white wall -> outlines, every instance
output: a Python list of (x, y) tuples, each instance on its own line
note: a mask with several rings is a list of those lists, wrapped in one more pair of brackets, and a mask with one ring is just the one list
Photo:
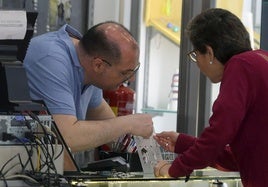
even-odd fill
[(172, 77), (176, 70), (179, 66), (179, 62), (180, 48), (165, 37), (158, 33), (151, 39), (150, 48), (150, 52), (149, 57), (150, 61), (149, 76), (149, 89), (148, 106), (151, 106), (155, 108), (166, 109), (169, 101), (169, 96), (171, 89)]
[(127, 28), (129, 29), (130, 27), (130, 16), (131, 10), (130, 12), (131, 6), (131, 0), (95, 0), (94, 3), (94, 19), (93, 23), (94, 25), (104, 21), (114, 21), (118, 22), (122, 24)]

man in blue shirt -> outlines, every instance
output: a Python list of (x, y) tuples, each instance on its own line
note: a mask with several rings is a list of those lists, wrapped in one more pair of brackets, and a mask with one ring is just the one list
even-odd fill
[(98, 24), (89, 29), (83, 36), (76, 30), (69, 25), (65, 25), (57, 31), (44, 34), (36, 37), (31, 40), (24, 62), (24, 66), (26, 70), (29, 82), (30, 93), (33, 100), (43, 100), (47, 107), (64, 138), (67, 144), (73, 152), (81, 151), (91, 149), (112, 141), (125, 134), (129, 133), (147, 138), (153, 133), (152, 117), (147, 114), (138, 114), (116, 117), (109, 106), (102, 97), (102, 89), (109, 90), (118, 88), (125, 81), (134, 81), (134, 76), (139, 66), (139, 48), (137, 43), (128, 30), (120, 24), (111, 21)]

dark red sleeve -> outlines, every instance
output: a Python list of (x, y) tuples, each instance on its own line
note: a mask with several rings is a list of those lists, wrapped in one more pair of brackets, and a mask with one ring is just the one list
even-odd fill
[(182, 153), (188, 149), (189, 147), (193, 145), (196, 139), (195, 137), (191, 136), (186, 134), (180, 133), (176, 143), (175, 149), (175, 153), (181, 154)]

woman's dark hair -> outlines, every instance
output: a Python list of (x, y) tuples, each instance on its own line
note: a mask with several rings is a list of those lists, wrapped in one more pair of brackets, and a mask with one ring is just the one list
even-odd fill
[(215, 57), (224, 65), (233, 55), (243, 52), (247, 51), (252, 50), (250, 42), (250, 38), (248, 33), (245, 27), (238, 17), (226, 10), (218, 8), (213, 8), (204, 11), (198, 15), (192, 20), (189, 23), (186, 29), (187, 32), (195, 50), (197, 50), (202, 53), (206, 53), (206, 45), (211, 46), (214, 52)]
[(95, 25), (92, 27), (85, 33), (80, 41), (81, 41), (83, 47), (88, 54), (93, 56), (95, 55), (99, 55), (107, 58), (111, 58), (117, 60), (121, 58), (121, 52), (120, 47), (116, 41), (109, 40), (109, 39), (105, 33), (104, 29), (99, 27), (100, 26), (104, 24), (114, 24), (118, 26), (126, 32), (130, 34), (132, 36), (130, 32), (122, 25), (116, 22), (112, 21), (107, 21)]

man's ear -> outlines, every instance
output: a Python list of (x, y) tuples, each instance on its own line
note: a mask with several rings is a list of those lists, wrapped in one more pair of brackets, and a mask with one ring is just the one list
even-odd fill
[(99, 58), (94, 58), (92, 62), (92, 66), (94, 71), (97, 73), (102, 73), (105, 69), (105, 65), (107, 64), (104, 64), (102, 60)]

